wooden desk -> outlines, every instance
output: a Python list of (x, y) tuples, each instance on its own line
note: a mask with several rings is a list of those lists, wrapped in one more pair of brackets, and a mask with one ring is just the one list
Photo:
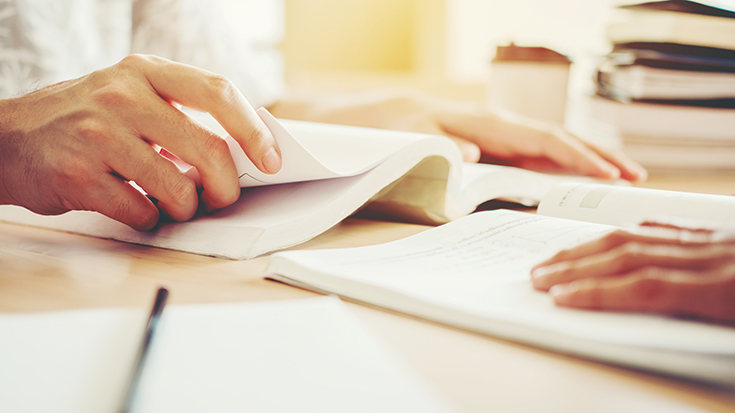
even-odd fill
[[(681, 405), (705, 411), (735, 412), (735, 394), (730, 390), (713, 388), (569, 357), (501, 340), (462, 331), (359, 305), (349, 304), (360, 319), (435, 390), (461, 411), (476, 412), (554, 412), (691, 411), (673, 407)], [(8, 224), (0, 224), (0, 312), (16, 312), (111, 306), (148, 306), (155, 287), (163, 283), (171, 289), (171, 303), (277, 300), (311, 296), (315, 294), (262, 279), (268, 257), (236, 262)], [(427, 228), (423, 226), (351, 219), (298, 248), (346, 247), (379, 243), (415, 234)], [(645, 186), (719, 193), (735, 193), (735, 175), (654, 176)]]

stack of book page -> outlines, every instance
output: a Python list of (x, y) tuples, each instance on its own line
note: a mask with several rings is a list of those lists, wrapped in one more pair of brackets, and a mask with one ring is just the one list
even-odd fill
[(597, 96), (592, 103), (592, 115), (596, 113), (616, 128), (629, 155), (651, 169), (735, 169), (735, 89), (735, 3), (715, 0), (690, 1), (686, 0), (667, 0), (623, 5), (624, 20), (608, 25), (607, 37), (613, 44), (613, 50), (596, 71)]

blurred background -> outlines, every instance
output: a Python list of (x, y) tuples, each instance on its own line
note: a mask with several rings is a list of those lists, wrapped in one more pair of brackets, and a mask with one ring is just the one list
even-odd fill
[[(499, 108), (548, 121), (561, 122), (576, 135), (604, 146), (619, 147), (650, 170), (679, 171), (735, 171), (735, 43), (731, 35), (735, 27), (735, 7), (731, 1), (701, 0), (666, 2), (668, 9), (652, 4), (621, 10), (618, 5), (635, 1), (611, 0), (219, 0), (238, 36), (257, 42), (257, 50), (272, 63), (267, 69), (281, 71), (289, 87), (303, 91), (346, 92), (385, 88), (418, 90), (443, 97), (478, 103), (492, 110)], [(497, 47), (511, 44), (550, 48), (570, 58), (573, 64), (563, 68), (563, 80), (550, 72), (548, 64), (491, 64)]]
[(238, 35), (258, 37), (264, 50), (276, 48), (282, 52), (283, 68), (288, 84), (301, 89), (338, 90), (356, 90), (381, 86), (414, 88), (449, 97), (482, 100), (490, 62), (498, 45), (505, 45), (512, 41), (519, 45), (549, 47), (569, 56), (576, 61), (591, 56), (603, 56), (610, 48), (604, 37), (605, 26), (613, 13), (613, 0), (369, 0), (276, 0), (268, 2), (251, 0), (219, 0)]

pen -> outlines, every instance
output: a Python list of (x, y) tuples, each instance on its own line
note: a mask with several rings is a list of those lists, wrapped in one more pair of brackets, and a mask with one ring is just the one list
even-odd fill
[(157, 292), (144, 333), (143, 339), (135, 360), (135, 365), (127, 387), (126, 393), (119, 413), (129, 413), (141, 377), (147, 354), (149, 349), (159, 320), (166, 302), (168, 295), (168, 291), (165, 287), (160, 287)]

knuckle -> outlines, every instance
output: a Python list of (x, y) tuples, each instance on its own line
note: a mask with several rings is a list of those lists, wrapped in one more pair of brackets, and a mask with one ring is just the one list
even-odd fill
[[(634, 300), (642, 304), (658, 302), (666, 295), (666, 284), (659, 277), (651, 276), (649, 277), (641, 277), (634, 283), (632, 293), (634, 297)], [(656, 271), (652, 269), (645, 269), (641, 272), (655, 273)]]
[(129, 68), (139, 68), (143, 65), (147, 64), (151, 62), (154, 57), (150, 55), (138, 54), (130, 54), (122, 59), (118, 65), (122, 67)]
[(234, 84), (226, 77), (222, 75), (215, 75), (208, 76), (207, 83), (208, 81), (208, 90), (210, 91), (212, 100), (216, 103), (225, 104), (229, 104), (237, 100), (238, 95), (238, 91)]
[(618, 270), (621, 271), (639, 265), (644, 254), (642, 245), (635, 242), (629, 242), (620, 247), (620, 251), (614, 262)]
[(92, 141), (98, 141), (109, 133), (109, 129), (106, 122), (96, 117), (90, 115), (88, 116), (80, 116), (75, 122), (75, 133), (85, 141), (83, 142)]
[(226, 162), (230, 155), (229, 148), (224, 139), (213, 133), (208, 133), (203, 137), (202, 146), (206, 157), (213, 163), (218, 165)]
[(111, 108), (121, 108), (132, 107), (138, 104), (139, 100), (132, 88), (132, 87), (123, 80), (117, 79), (111, 79), (108, 83), (98, 89), (94, 93), (94, 101), (102, 107)]
[(175, 178), (169, 179), (166, 189), (170, 195), (173, 202), (179, 206), (189, 206), (197, 196), (196, 188), (194, 184), (191, 180), (180, 174), (171, 174)]
[(136, 229), (150, 229), (157, 221), (158, 217), (158, 213), (157, 209), (152, 207), (146, 208), (133, 208), (128, 199), (113, 197), (109, 197), (108, 204), (105, 209), (114, 219), (127, 224)]
[(587, 301), (589, 308), (600, 310), (607, 308), (607, 297), (603, 289), (599, 288), (588, 288), (585, 293)]
[(238, 200), (241, 193), (239, 187), (235, 188), (235, 190), (229, 191), (220, 195), (216, 207), (221, 208), (231, 205)]
[(263, 140), (264, 138), (269, 132), (265, 124), (261, 122), (257, 122), (249, 125), (249, 130), (245, 131), (244, 135), (249, 143), (255, 144)]
[(607, 240), (611, 243), (618, 243), (622, 242), (626, 240), (631, 236), (630, 232), (624, 229), (617, 229), (612, 232), (608, 234), (605, 238)]

